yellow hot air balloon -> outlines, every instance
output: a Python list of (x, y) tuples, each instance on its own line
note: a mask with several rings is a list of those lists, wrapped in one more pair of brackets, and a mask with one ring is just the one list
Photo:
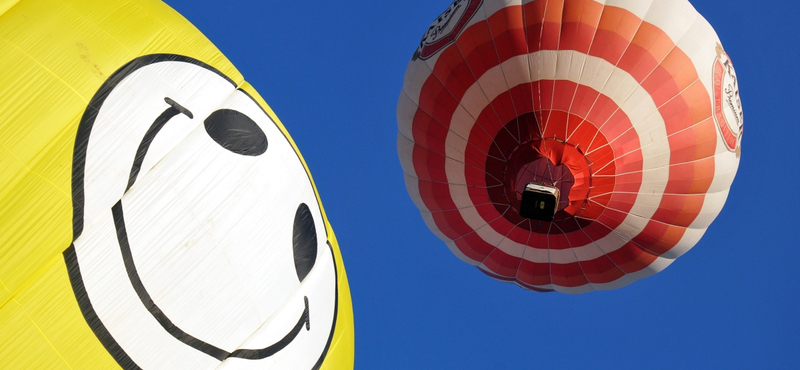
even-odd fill
[(696, 244), (724, 205), (738, 167), (743, 121), (735, 70), (711, 25), (685, 0), (457, 0), (431, 24), (408, 65), (398, 108), (398, 148), (409, 192), (430, 229), (446, 243), (455, 255), (493, 277), (532, 290), (574, 293), (617, 288), (660, 271)]
[(340, 369), (353, 367), (353, 319), (349, 289), (340, 251), (305, 162), (280, 120), (226, 58), (191, 24), (160, 1), (63, 1), (23, 0), (0, 5), (0, 224), (0, 329), (0, 357), (3, 369), (95, 368), (162, 369), (271, 368)]

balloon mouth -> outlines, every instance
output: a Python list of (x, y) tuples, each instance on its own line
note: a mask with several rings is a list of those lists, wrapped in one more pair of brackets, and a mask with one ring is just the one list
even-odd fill
[(562, 213), (562, 217), (574, 217), (583, 209), (588, 199), (588, 195), (591, 184), (591, 166), (588, 160), (578, 148), (570, 144), (557, 139), (543, 139), (537, 138), (524, 143), (513, 149), (504, 170), (505, 193), (508, 204), (519, 214), (523, 190), (528, 183), (536, 182), (558, 188), (561, 193), (557, 210)]
[(575, 218), (585, 208), (589, 198), (592, 179), (592, 167), (591, 162), (580, 148), (558, 137), (543, 138), (538, 130), (535, 114), (529, 113), (512, 120), (506, 127), (510, 129), (513, 124), (515, 130), (504, 130), (513, 132), (518, 128), (525, 127), (528, 134), (515, 137), (515, 140), (506, 140), (500, 137), (494, 139), (494, 146), (498, 153), (503, 155), (503, 161), (487, 162), (486, 175), (502, 185), (489, 192), (490, 198), (496, 207), (502, 207), (516, 215), (520, 213), (522, 194), (527, 184), (534, 182), (558, 188), (561, 194), (553, 222), (560, 222)]

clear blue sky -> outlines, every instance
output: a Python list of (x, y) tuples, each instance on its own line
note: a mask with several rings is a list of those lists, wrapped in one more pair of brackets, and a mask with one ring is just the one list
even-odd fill
[(213, 1), (167, 0), (222, 51), (275, 110), (299, 146), (311, 170), (341, 246), (351, 286), (355, 315), (357, 369), (578, 369), (791, 369), (800, 364), (800, 242), (798, 220), (800, 177), (800, 123), (797, 118), (800, 101), (800, 28), (797, 20), (800, 4), (784, 0), (771, 2), (700, 0), (691, 1), (715, 28), (736, 66), (745, 113), (742, 161), (725, 208), (697, 246), (661, 273), (618, 290), (576, 295), (534, 293), (492, 279), (457, 259), (427, 228), (406, 191), (396, 149), (396, 107), (405, 68), (425, 29), (449, 4), (451, 0), (366, 1), (283, 1), (239, 0)]

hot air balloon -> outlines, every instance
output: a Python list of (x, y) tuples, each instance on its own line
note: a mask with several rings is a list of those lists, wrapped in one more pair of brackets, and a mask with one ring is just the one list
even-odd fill
[(455, 0), (426, 31), (407, 68), (397, 110), (399, 155), (409, 192), (429, 228), (460, 258), (493, 278), (514, 283), (529, 290), (577, 293), (618, 288), (661, 271), (695, 245), (722, 209), (739, 164), (743, 119), (735, 70), (711, 25), (685, 0)]
[(260, 368), (337, 369), (353, 367), (353, 324), (350, 293), (339, 247), (303, 157), (276, 115), (227, 59), (189, 22), (160, 1), (61, 1), (21, 0), (0, 9), (0, 179), (0, 325), (3, 329), (0, 351), (3, 369), (75, 368), (172, 369)]

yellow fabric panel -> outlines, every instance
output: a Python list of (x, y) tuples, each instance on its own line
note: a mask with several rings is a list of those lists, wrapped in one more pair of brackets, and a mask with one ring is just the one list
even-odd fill
[(1, 309), (12, 299), (12, 295), (11, 293), (4, 285), (0, 284), (0, 309)]
[[(253, 96), (278, 123), (277, 117), (228, 60), (203, 35), (181, 16), (160, 1), (146, 0), (111, 1), (107, 0), (0, 0), (0, 97), (0, 195), (0, 326), (4, 335), (0, 338), (0, 355), (3, 369), (117, 368), (116, 364), (88, 327), (76, 302), (61, 254), (72, 242), (72, 209), (71, 188), (72, 154), (77, 127), (88, 102), (103, 82), (122, 65), (141, 55), (160, 53), (180, 54), (203, 61), (224, 73)], [(354, 348), (352, 306), (348, 284), (338, 245), (334, 243), (339, 280), (339, 310), (334, 338), (323, 368), (330, 369), (352, 368)], [(333, 243), (336, 237), (326, 224)]]
[(0, 356), (3, 362), (3, 368), (12, 370), (23, 369), (74, 369), (67, 364), (50, 344), (24, 310), (17, 302), (12, 300), (0, 310), (0, 325), (3, 329), (4, 342), (0, 349)]
[(0, 14), (4, 13), (19, 1), (20, 0), (0, 0)]
[[(141, 1), (73, 0), (57, 2), (45, 0), (23, 0), (3, 14), (0, 24), (0, 37), (29, 54), (37, 61), (88, 101), (102, 82), (119, 67), (137, 56), (156, 53), (169, 53), (185, 55), (208, 63), (221, 71), (238, 83), (244, 82), (241, 75), (218, 49), (181, 16), (159, 1)], [(34, 25), (36, 32), (24, 32)]]
[[(26, 170), (13, 179), (13, 185), (0, 200), (3, 205), (0, 209), (0, 241), (0, 280), (6, 288), (14, 294), (20, 291), (24, 285), (34, 278), (43, 264), (54, 257), (60, 256), (61, 252), (69, 246), (72, 235), (72, 206), (71, 199), (46, 179), (31, 170)], [(3, 179), (12, 179), (4, 174)]]
[[(76, 302), (68, 277), (63, 258), (59, 255), (48, 262), (46, 267), (31, 284), (23, 289), (15, 298), (13, 302), (26, 312), (24, 317), (16, 317), (17, 321), (8, 323), (3, 322), (0, 326), (34, 326), (42, 337), (67, 367), (74, 369), (109, 369), (118, 368), (117, 364), (96, 339), (94, 334), (85, 322)], [(25, 363), (25, 357), (31, 357), (29, 351), (18, 351), (17, 356), (21, 365)], [(20, 366), (19, 369), (39, 369), (35, 366)], [(12, 344), (22, 345), (16, 341)]]
[[(243, 81), (241, 76), (224, 56), (192, 26), (163, 3), (155, 1), (138, 2), (84, 1), (55, 2), (43, 0), (25, 0), (18, 3), (0, 17), (0, 71), (0, 96), (5, 97), (0, 103), (0, 148), (4, 149), (4, 162), (17, 162), (13, 169), (4, 170), (0, 187), (0, 200), (4, 206), (0, 214), (5, 222), (0, 227), (0, 254), (0, 281), (13, 293), (30, 278), (36, 267), (56, 253), (63, 251), (71, 241), (71, 165), (75, 131), (87, 103), (110, 74), (135, 57), (146, 54), (167, 52), (185, 55), (205, 61), (222, 71), (235, 80)], [(4, 250), (19, 245), (36, 245), (36, 248)]]

